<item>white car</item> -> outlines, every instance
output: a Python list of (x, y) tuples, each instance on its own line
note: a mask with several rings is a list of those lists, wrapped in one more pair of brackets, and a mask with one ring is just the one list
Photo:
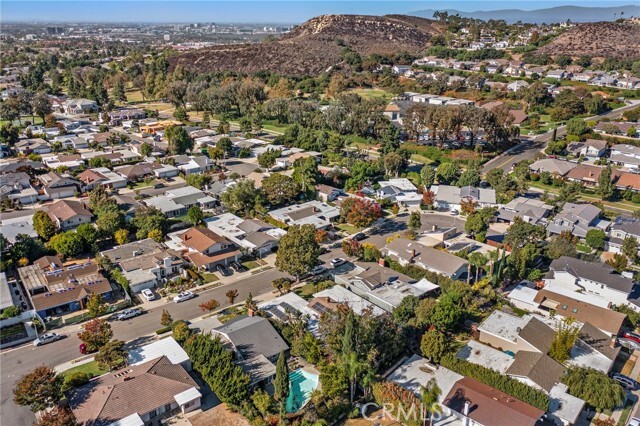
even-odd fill
[(132, 308), (134, 309), (126, 309), (120, 312), (116, 317), (117, 320), (122, 321), (126, 320), (142, 315), (143, 311), (142, 310), (137, 308)]
[(39, 346), (50, 343), (54, 342), (63, 338), (63, 336), (56, 333), (47, 333), (39, 336), (33, 343), (34, 346)]
[(452, 216), (456, 216), (460, 213), (457, 210), (453, 209), (450, 212), (450, 213)]
[(189, 291), (185, 291), (180, 293), (173, 298), (174, 303), (178, 303), (194, 298), (195, 294)]
[(334, 267), (334, 268), (343, 264), (346, 263), (346, 260), (342, 258), (334, 258), (336, 259), (331, 259), (330, 264), (331, 262), (332, 267)]
[(628, 389), (634, 390), (638, 387), (636, 386), (638, 385), (636, 381), (624, 375), (620, 374), (614, 374), (612, 378), (621, 385), (625, 388)]
[(156, 297), (154, 293), (149, 289), (143, 289), (141, 293), (144, 298), (148, 301), (151, 301), (156, 299)]
[(627, 425), (628, 426), (640, 426), (640, 419), (638, 418), (634, 417), (630, 419)]

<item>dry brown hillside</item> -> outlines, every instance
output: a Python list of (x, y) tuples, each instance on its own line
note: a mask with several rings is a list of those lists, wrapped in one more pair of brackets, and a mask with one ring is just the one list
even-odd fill
[(238, 45), (223, 45), (201, 50), (189, 52), (170, 58), (171, 65), (182, 64), (184, 67), (202, 72), (213, 71), (224, 71), (253, 72), (261, 70), (268, 70), (289, 75), (314, 75), (341, 61), (340, 54), (342, 47), (336, 43), (336, 39), (341, 39), (344, 43), (362, 55), (368, 55), (374, 53), (393, 55), (405, 50), (411, 53), (417, 53), (427, 48), (432, 37), (443, 30), (437, 22), (426, 19), (401, 15), (375, 16), (351, 15), (324, 15), (312, 19), (297, 27), (277, 41)]
[(538, 49), (538, 53), (553, 55), (566, 55), (575, 57), (585, 55), (592, 57), (633, 58), (640, 58), (640, 25), (627, 23), (600, 22), (580, 24), (561, 35), (550, 43)]

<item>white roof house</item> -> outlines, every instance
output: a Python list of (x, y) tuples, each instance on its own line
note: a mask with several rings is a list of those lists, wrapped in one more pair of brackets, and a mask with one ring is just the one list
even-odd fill
[(340, 211), (337, 207), (318, 201), (310, 201), (305, 203), (288, 206), (283, 208), (270, 211), (268, 215), (281, 222), (291, 225), (298, 225), (311, 224), (318, 228), (323, 228), (329, 226), (332, 220), (340, 216)]
[(325, 298), (327, 297), (338, 303), (346, 303), (352, 311), (358, 315), (362, 315), (366, 309), (372, 309), (372, 314), (376, 316), (382, 315), (385, 311), (369, 302), (361, 297), (338, 285), (333, 287), (319, 292), (313, 295), (314, 298)]
[(132, 349), (128, 354), (128, 360), (131, 365), (137, 365), (142, 364), (151, 360), (166, 356), (172, 364), (181, 364), (187, 371), (191, 371), (191, 362), (188, 355), (176, 340), (172, 337), (168, 337), (138, 348)]

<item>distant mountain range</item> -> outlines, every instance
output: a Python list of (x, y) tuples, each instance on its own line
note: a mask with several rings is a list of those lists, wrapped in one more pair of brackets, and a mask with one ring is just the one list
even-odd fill
[[(459, 14), (461, 17), (485, 20), (495, 19), (498, 20), (504, 20), (508, 23), (514, 23), (520, 21), (524, 23), (558, 23), (570, 20), (573, 22), (585, 22), (612, 21), (621, 17), (640, 16), (640, 6), (636, 5), (625, 5), (627, 6), (606, 7), (561, 6), (557, 7), (533, 10), (505, 9), (500, 10), (467, 12), (459, 11), (454, 9), (438, 10), (442, 12), (446, 11), (451, 15)], [(428, 9), (406, 13), (409, 15), (417, 16), (431, 19), (437, 10), (433, 9)]]

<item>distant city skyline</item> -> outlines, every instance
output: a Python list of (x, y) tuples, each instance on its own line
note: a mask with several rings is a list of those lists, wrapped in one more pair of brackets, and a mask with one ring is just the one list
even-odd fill
[(198, 22), (287, 24), (300, 23), (312, 17), (323, 14), (362, 14), (379, 15), (397, 13), (401, 14), (426, 9), (455, 9), (468, 12), (483, 10), (516, 9), (531, 10), (562, 6), (613, 7), (634, 4), (634, 0), (592, 1), (588, 0), (576, 1), (533, 1), (527, 0), (515, 1), (471, 1), (467, 0), (437, 1), (326, 1), (310, 0), (288, 1), (257, 0), (245, 1), (219, 1), (209, 0), (189, 1), (137, 0), (133, 1), (123, 0), (102, 1), (96, 0), (58, 1), (52, 0), (22, 1), (3, 1), (0, 19), (5, 22), (69, 22), (142, 23), (193, 23)]

